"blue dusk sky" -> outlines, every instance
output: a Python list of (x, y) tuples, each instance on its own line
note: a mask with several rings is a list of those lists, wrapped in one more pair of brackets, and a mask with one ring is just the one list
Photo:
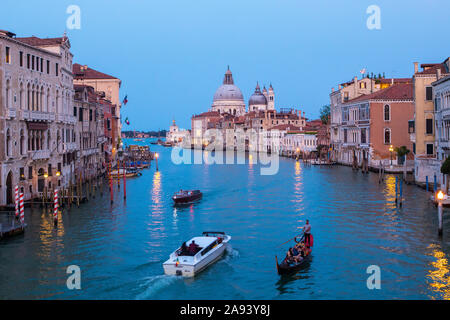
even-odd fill
[[(413, 62), (426, 63), (442, 62), (450, 55), (449, 24), (450, 0), (342, 0), (319, 0), (315, 1), (297, 0), (270, 1), (230, 0), (226, 1), (208, 0), (123, 1), (105, 0), (70, 1), (60, 0), (48, 1), (2, 0), (0, 12), (0, 28), (12, 31), (19, 37), (27, 36), (52, 37), (62, 36), (69, 16), (65, 11), (70, 4), (78, 5), (81, 10), (81, 29), (67, 30), (75, 61), (122, 79), (121, 98), (128, 94), (129, 103), (122, 109), (122, 119), (129, 118), (130, 126), (124, 125), (124, 129), (147, 130), (167, 129), (174, 118), (181, 127), (190, 128), (190, 116), (206, 111), (210, 108), (215, 90), (221, 85), (226, 68), (229, 64), (236, 84), (242, 90), (246, 103), (253, 92), (257, 81), (262, 85), (273, 84), (276, 96), (276, 107), (294, 107), (306, 112), (307, 118), (317, 118), (321, 105), (328, 104), (331, 88), (351, 79), (363, 68), (376, 74), (385, 72), (386, 77), (410, 77), (413, 72)], [(369, 30), (365, 24), (369, 16), (366, 11), (371, 4), (381, 8), (381, 30)]]

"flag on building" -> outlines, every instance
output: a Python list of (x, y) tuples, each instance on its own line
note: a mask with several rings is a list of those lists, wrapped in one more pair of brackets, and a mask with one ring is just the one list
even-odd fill
[(123, 100), (123, 104), (126, 105), (128, 101), (127, 96), (128, 95), (126, 95)]

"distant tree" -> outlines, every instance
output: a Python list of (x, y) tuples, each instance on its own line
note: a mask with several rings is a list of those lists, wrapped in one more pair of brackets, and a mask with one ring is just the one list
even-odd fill
[(403, 164), (403, 179), (406, 180), (406, 175), (407, 169), (406, 164), (407, 166), (406, 157), (408, 153), (409, 155), (410, 151), (406, 146), (400, 146), (402, 147), (398, 147), (394, 148), (394, 150), (397, 154), (400, 164)]
[(448, 175), (450, 174), (450, 157), (447, 157), (443, 164), (442, 163), (441, 169), (441, 173)]
[(447, 157), (443, 164), (442, 163), (441, 169), (441, 173), (443, 173), (446, 177), (445, 193), (449, 194), (448, 193), (449, 185), (448, 176), (450, 173), (450, 157)]
[(321, 107), (320, 112), (320, 118), (323, 124), (328, 124), (330, 113), (330, 105), (325, 105)]

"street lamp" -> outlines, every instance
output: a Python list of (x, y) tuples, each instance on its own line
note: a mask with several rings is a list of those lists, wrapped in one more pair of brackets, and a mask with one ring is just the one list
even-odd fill
[(438, 204), (438, 233), (441, 237), (443, 233), (442, 223), (443, 221), (443, 206), (442, 201), (444, 200), (445, 196), (445, 195), (442, 190), (439, 190), (436, 195), (436, 197)]

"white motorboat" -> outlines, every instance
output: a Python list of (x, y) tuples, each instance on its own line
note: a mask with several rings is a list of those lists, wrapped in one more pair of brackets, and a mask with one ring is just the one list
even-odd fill
[(163, 263), (164, 272), (168, 275), (175, 275), (187, 277), (193, 277), (206, 268), (221, 258), (225, 251), (232, 236), (227, 235), (223, 232), (203, 232), (203, 235), (199, 237), (195, 237), (186, 242), (186, 249), (181, 247), (172, 253), (167, 261)]

